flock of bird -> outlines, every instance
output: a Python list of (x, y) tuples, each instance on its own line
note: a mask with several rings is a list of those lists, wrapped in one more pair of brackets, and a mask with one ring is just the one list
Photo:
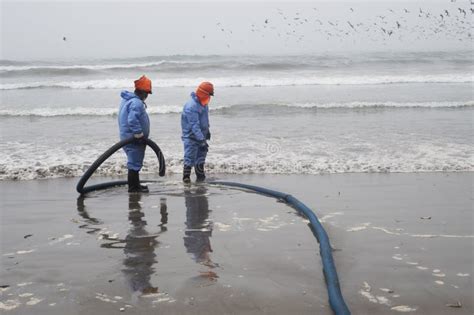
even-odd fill
[[(361, 15), (357, 15), (357, 9), (347, 8), (347, 12), (342, 14), (343, 18), (326, 19), (323, 14), (318, 8), (287, 14), (281, 9), (276, 9), (275, 13), (258, 23), (253, 23), (244, 31), (241, 26), (235, 33), (245, 31), (257, 36), (265, 37), (276, 36), (285, 42), (294, 42), (299, 43), (318, 36), (327, 40), (338, 40), (342, 42), (351, 39), (355, 41), (358, 38), (375, 42), (387, 42), (393, 40), (400, 40), (409, 39), (413, 40), (446, 39), (462, 41), (471, 39), (473, 27), (472, 20), (474, 2), (470, 0), (471, 6), (469, 10), (457, 6), (436, 11), (420, 8), (416, 10), (403, 8), (397, 10), (388, 8), (385, 13), (367, 17), (366, 11)], [(229, 27), (225, 27), (223, 22), (217, 21), (217, 30), (230, 38), (234, 33)], [(202, 40), (207, 39), (206, 35), (202, 35)], [(226, 45), (230, 48), (230, 40)]]
[[(315, 37), (319, 39), (346, 41), (351, 39), (355, 42), (357, 38), (382, 43), (395, 39), (401, 41), (405, 39), (420, 40), (437, 39), (441, 40), (446, 39), (462, 41), (472, 39), (474, 4), (474, 0), (468, 0), (471, 6), (469, 10), (456, 6), (435, 11), (421, 8), (416, 10), (404, 8), (395, 10), (389, 8), (383, 13), (368, 18), (365, 13), (359, 16), (357, 10), (349, 6), (343, 14), (344, 18), (334, 19), (326, 19), (325, 14), (316, 7), (302, 12), (286, 13), (281, 9), (276, 9), (275, 13), (261, 21), (252, 23), (248, 28), (242, 28), (241, 24), (235, 33), (249, 32), (254, 35), (264, 37), (278, 36), (284, 43), (294, 42), (299, 43)], [(222, 22), (217, 21), (216, 26), (218, 32), (227, 36), (226, 47), (231, 48), (230, 40), (234, 32)], [(208, 35), (202, 35), (203, 40), (207, 39)], [(61, 39), (66, 43), (67, 39), (65, 36)], [(452, 4), (457, 0), (451, 0)]]

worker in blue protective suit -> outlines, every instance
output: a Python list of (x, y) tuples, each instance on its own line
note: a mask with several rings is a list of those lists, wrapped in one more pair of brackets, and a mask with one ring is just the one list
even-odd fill
[(196, 179), (197, 183), (205, 180), (205, 161), (208, 150), (207, 140), (210, 140), (211, 136), (209, 125), (208, 106), (210, 99), (214, 94), (214, 88), (211, 82), (202, 82), (198, 87), (196, 91), (191, 93), (191, 98), (184, 106), (181, 117), (182, 139), (184, 146), (184, 155), (183, 182), (190, 183), (190, 178), (192, 167), (195, 167)]
[(127, 156), (128, 180), (128, 192), (148, 192), (148, 187), (140, 185), (139, 172), (143, 165), (146, 146), (146, 139), (148, 138), (150, 130), (150, 123), (148, 115), (146, 111), (146, 105), (145, 101), (149, 94), (152, 94), (151, 81), (146, 76), (142, 76), (141, 78), (135, 81), (135, 89), (134, 93), (127, 91), (122, 91), (121, 94), (122, 99), (119, 110), (118, 119), (120, 134), (120, 139), (123, 140), (135, 137), (135, 142), (124, 147)]

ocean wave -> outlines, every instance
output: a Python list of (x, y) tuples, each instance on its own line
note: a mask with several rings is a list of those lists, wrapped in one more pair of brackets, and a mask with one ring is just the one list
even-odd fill
[[(71, 116), (112, 116), (118, 114), (118, 107), (110, 108), (76, 107), (64, 108), (40, 107), (42, 108), (28, 109), (16, 109), (0, 110), (0, 117), (16, 117), (27, 116), (48, 117)], [(182, 106), (164, 106), (162, 105), (147, 109), (148, 114), (159, 114), (180, 113), (182, 109)]]
[(162, 60), (158, 61), (145, 63), (119, 64), (109, 64), (87, 65), (4, 65), (0, 66), (0, 72), (15, 72), (42, 71), (46, 72), (57, 71), (84, 70), (101, 70), (124, 69), (139, 69), (156, 66), (160, 65), (166, 62), (166, 60)]
[(284, 105), (284, 106), (304, 108), (317, 108), (321, 109), (340, 108), (348, 108), (352, 109), (363, 108), (446, 108), (467, 107), (474, 106), (474, 100), (470, 101), (462, 101), (458, 102), (454, 101), (444, 101), (439, 102), (435, 101), (421, 102), (393, 102), (389, 101), (385, 102), (358, 102), (332, 103), (297, 103), (289, 105)]
[(78, 65), (62, 66), (44, 65), (0, 66), (0, 75), (5, 78), (32, 76), (50, 77), (71, 75), (88, 75), (108, 73), (119, 73), (123, 71), (134, 72), (139, 71), (145, 73), (164, 73), (171, 74), (175, 73), (215, 71), (217, 68), (220, 71), (233, 71), (237, 73), (244, 71), (270, 71), (293, 70), (325, 69), (331, 66), (323, 64), (317, 65), (308, 63), (276, 62), (230, 62), (226, 63), (207, 61), (209, 62), (181, 61), (163, 61), (144, 63), (120, 64), (92, 65)]
[(0, 74), (5, 77), (35, 75), (63, 75), (97, 73), (101, 73), (105, 71), (118, 71), (125, 70), (151, 72), (155, 71), (171, 73), (179, 73), (186, 71), (224, 70), (249, 71), (309, 70), (334, 69), (344, 69), (348, 67), (379, 68), (393, 67), (394, 64), (401, 64), (405, 67), (413, 67), (417, 68), (421, 65), (437, 64), (442, 63), (446, 65), (472, 66), (471, 52), (461, 52), (454, 53), (439, 52), (391, 53), (341, 54), (334, 53), (328, 54), (289, 56), (216, 56), (154, 56), (137, 58), (94, 60), (80, 62), (73, 64), (45, 62), (46, 61), (26, 62), (0, 60)]
[[(186, 78), (172, 78), (166, 79), (156, 78), (152, 78), (154, 87), (194, 87), (197, 81), (211, 80), (216, 86), (223, 87), (260, 87), (283, 86), (326, 85), (369, 85), (392, 84), (429, 83), (473, 83), (474, 79), (471, 73), (464, 74), (417, 75), (377, 75), (355, 76), (312, 76), (274, 77), (227, 77), (205, 78), (200, 77)], [(45, 81), (10, 83), (4, 83), (0, 84), (0, 90), (34, 89), (49, 88), (80, 89), (117, 89), (130, 88), (133, 78), (125, 79), (112, 79), (77, 81)]]
[[(211, 174), (223, 173), (234, 174), (326, 174), (349, 173), (396, 173), (429, 172), (455, 172), (474, 171), (473, 146), (469, 143), (434, 142), (430, 140), (414, 142), (407, 139), (387, 144), (383, 141), (379, 143), (360, 141), (356, 143), (349, 141), (338, 142), (326, 141), (297, 140), (290, 138), (275, 142), (269, 139), (249, 140), (231, 143), (227, 142), (215, 142), (211, 143), (212, 151), (206, 161), (206, 169)], [(70, 145), (70, 141), (65, 144), (52, 145), (48, 143), (8, 141), (1, 146), (6, 150), (0, 150), (0, 180), (21, 180), (45, 178), (82, 176), (95, 159), (99, 157), (110, 144), (86, 141)], [(180, 139), (164, 137), (159, 145), (165, 154), (168, 173), (181, 173), (183, 160)], [(118, 153), (111, 156), (97, 171), (97, 175), (114, 176), (126, 176), (126, 154)], [(157, 174), (160, 169), (154, 154), (146, 154), (142, 173)]]
[[(409, 173), (432, 172), (474, 172), (474, 163), (470, 161), (441, 161), (437, 163), (415, 163), (395, 161), (390, 162), (362, 161), (352, 161), (336, 157), (330, 161), (277, 161), (266, 159), (259, 159), (243, 161), (239, 158), (234, 160), (226, 159), (219, 160), (210, 158), (206, 165), (207, 174), (217, 174), (221, 173), (230, 174), (309, 174), (313, 175), (322, 174), (361, 173)], [(15, 164), (0, 164), (0, 180), (25, 180), (82, 176), (91, 164), (90, 162), (78, 163), (58, 163), (53, 161), (49, 164), (44, 162), (37, 162), (27, 166)], [(100, 176), (126, 176), (127, 172), (126, 163), (121, 159), (115, 159), (104, 163), (95, 173)], [(167, 174), (180, 174), (182, 170), (182, 158), (171, 158), (167, 157)], [(145, 161), (141, 174), (158, 174), (159, 168), (156, 162)]]
[[(425, 102), (352, 102), (326, 103), (289, 103), (267, 104), (231, 104), (224, 106), (214, 106), (210, 107), (211, 111), (218, 114), (222, 112), (227, 113), (231, 111), (235, 112), (252, 110), (256, 111), (263, 110), (277, 110), (280, 108), (311, 109), (360, 109), (383, 108), (455, 108), (470, 107), (474, 106), (474, 99), (473, 101), (455, 102), (456, 101), (437, 102), (433, 101)], [(47, 117), (70, 116), (112, 116), (118, 114), (118, 107), (109, 108), (77, 107), (62, 107), (58, 108), (48, 107), (40, 107), (32, 109), (0, 109), (0, 117), (15, 117), (28, 116)], [(182, 105), (160, 105), (147, 108), (147, 112), (151, 115), (181, 113), (182, 109)]]

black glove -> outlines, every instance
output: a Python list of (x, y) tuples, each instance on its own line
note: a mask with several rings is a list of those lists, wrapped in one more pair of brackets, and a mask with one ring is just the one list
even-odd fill
[(202, 148), (208, 148), (209, 146), (206, 141), (207, 140), (202, 140), (201, 142), (200, 140), (199, 146)]
[(211, 140), (211, 134), (209, 130), (206, 136), (206, 140)]

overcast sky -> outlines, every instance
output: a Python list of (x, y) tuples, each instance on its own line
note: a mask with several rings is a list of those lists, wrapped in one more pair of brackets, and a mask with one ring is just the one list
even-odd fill
[[(376, 1), (372, 2), (351, 0), (343, 2), (304, 1), (300, 2), (251, 1), (187, 2), (183, 1), (123, 2), (103, 1), (99, 2), (71, 1), (39, 2), (1, 1), (1, 58), (10, 60), (39, 59), (67, 60), (75, 59), (136, 57), (158, 55), (189, 54), (304, 54), (332, 51), (395, 50), (445, 50), (472, 49), (472, 38), (467, 35), (472, 29), (472, 19), (469, 0), (423, 1)], [(466, 16), (457, 8), (462, 8), (467, 12)], [(446, 23), (442, 28), (436, 29), (440, 23)], [(419, 8), (423, 13), (420, 18)], [(448, 10), (449, 16), (443, 11)]]

